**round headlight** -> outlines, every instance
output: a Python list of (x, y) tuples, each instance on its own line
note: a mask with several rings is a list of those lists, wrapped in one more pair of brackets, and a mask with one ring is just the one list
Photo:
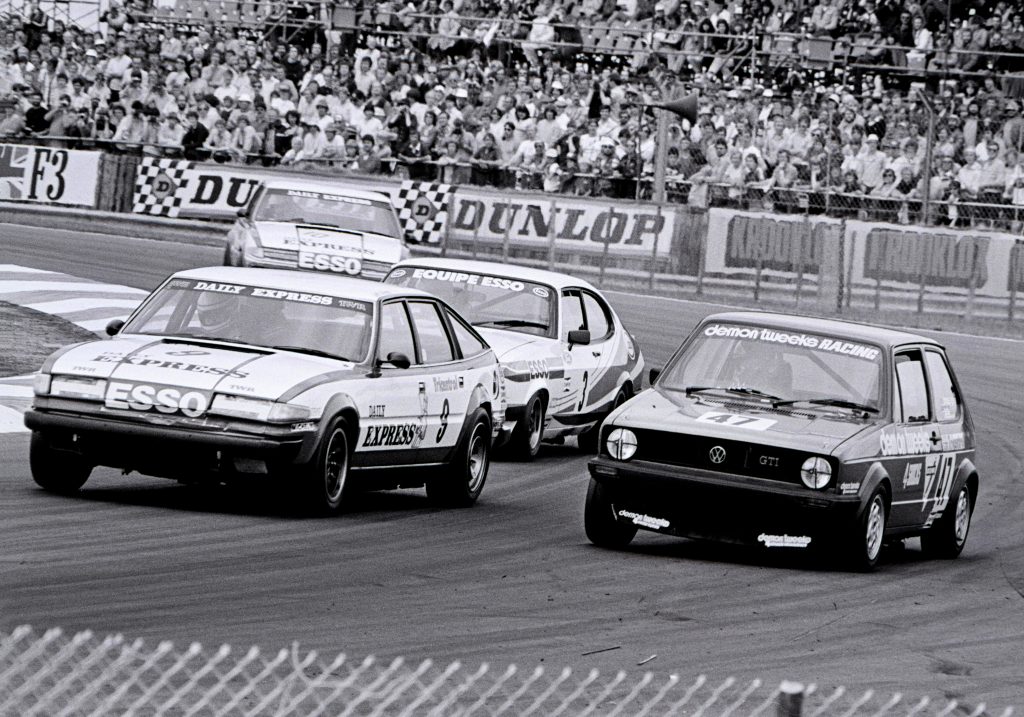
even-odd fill
[(813, 489), (820, 489), (825, 487), (831, 479), (832, 469), (828, 461), (822, 457), (810, 457), (801, 465), (801, 479), (806, 486)]
[(630, 429), (616, 428), (609, 433), (606, 442), (607, 449), (612, 458), (624, 461), (628, 460), (637, 452), (637, 437)]

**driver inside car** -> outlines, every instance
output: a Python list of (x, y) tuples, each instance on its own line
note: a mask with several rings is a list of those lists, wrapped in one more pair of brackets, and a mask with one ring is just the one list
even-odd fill
[(784, 351), (780, 345), (763, 342), (752, 344), (741, 342), (735, 351), (738, 355), (735, 361), (731, 381), (734, 387), (752, 388), (782, 398), (791, 397), (793, 389), (793, 375), (791, 365), (786, 361)]

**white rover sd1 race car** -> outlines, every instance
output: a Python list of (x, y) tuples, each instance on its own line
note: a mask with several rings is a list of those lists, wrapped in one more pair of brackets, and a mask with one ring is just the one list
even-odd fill
[(384, 282), (428, 291), (452, 305), (478, 329), (497, 355), (506, 381), (507, 419), (515, 424), (509, 448), (516, 456), (529, 460), (537, 454), (542, 440), (559, 440), (575, 434), (583, 451), (596, 452), (600, 423), (611, 411), (641, 389), (644, 361), (639, 347), (600, 292), (586, 281), (564, 274), (490, 262), (446, 259), (411, 259), (395, 265)]
[(409, 255), (400, 221), (388, 196), (382, 193), (349, 189), (330, 182), (304, 179), (266, 180), (227, 233), (224, 265), (308, 270), (380, 280), (393, 264)]
[(261, 473), (290, 483), (314, 510), (337, 512), (356, 486), (378, 489), (425, 486), (429, 496), (449, 505), (469, 505), (479, 497), (487, 475), (491, 447), (505, 420), (502, 381), (494, 353), (467, 322), (443, 302), (420, 291), (353, 279), (282, 271), (216, 267), (177, 272), (156, 289), (125, 322), (111, 322), (112, 339), (68, 346), (47, 358), (36, 379), (34, 405), (24, 418), (32, 432), (30, 462), (33, 478), (42, 488), (69, 493), (83, 486), (94, 466), (109, 466), (182, 481), (246, 481)]

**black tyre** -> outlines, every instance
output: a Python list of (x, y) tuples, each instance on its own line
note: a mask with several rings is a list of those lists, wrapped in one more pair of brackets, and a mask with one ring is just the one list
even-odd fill
[(453, 461), (437, 475), (429, 480), (426, 484), (427, 497), (437, 503), (452, 507), (467, 507), (473, 505), (481, 494), (487, 475), (490, 461), (491, 425), (488, 413), (482, 408), (478, 408), (473, 414), (462, 444), (459, 448)]
[(636, 535), (638, 528), (635, 524), (619, 520), (614, 514), (612, 504), (607, 495), (607, 488), (592, 478), (588, 488), (585, 506), (584, 515), (585, 532), (588, 538), (593, 544), (600, 547), (616, 549), (627, 546)]
[[(579, 435), (577, 439), (580, 450), (589, 455), (593, 455), (599, 453), (599, 442), (602, 419)], [(630, 396), (627, 386), (623, 385), (617, 392), (612, 405), (612, 411), (617, 408), (628, 400)]]
[(74, 494), (87, 482), (93, 468), (79, 455), (69, 452), (54, 449), (44, 435), (33, 431), (30, 442), (30, 468), (33, 479), (38, 485), (48, 491), (61, 494)]
[(506, 451), (514, 458), (525, 461), (533, 460), (539, 452), (542, 440), (545, 420), (545, 407), (544, 402), (539, 395), (533, 395), (527, 403), (523, 419), (517, 423)]
[(867, 572), (874, 570), (878, 564), (883, 546), (888, 513), (888, 499), (884, 488), (878, 488), (872, 495), (862, 516), (856, 523), (856, 527), (847, 544), (847, 562), (852, 569)]
[(950, 559), (958, 557), (965, 546), (970, 528), (973, 506), (970, 490), (965, 483), (960, 489), (954, 498), (947, 506), (939, 520), (921, 536), (922, 550), (926, 556), (933, 558)]
[(350, 492), (348, 481), (351, 452), (347, 423), (342, 419), (337, 419), (325, 434), (323, 442), (319, 448), (316, 460), (307, 467), (302, 482), (302, 503), (310, 511), (317, 514), (336, 514), (343, 510)]

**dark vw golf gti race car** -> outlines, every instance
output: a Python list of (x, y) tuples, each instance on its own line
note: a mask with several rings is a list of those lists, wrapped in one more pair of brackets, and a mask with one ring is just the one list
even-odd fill
[(933, 340), (907, 333), (844, 322), (750, 312), (710, 315), (695, 329), (649, 388), (610, 414), (602, 427), (600, 455), (589, 463), (591, 478), (585, 509), (586, 533), (599, 546), (620, 547), (629, 543), (639, 528), (694, 538), (713, 538), (787, 550), (821, 549), (855, 567), (869, 570), (877, 564), (883, 543), (919, 535), (926, 555), (955, 558), (965, 545), (978, 490), (973, 425), (944, 349)]

